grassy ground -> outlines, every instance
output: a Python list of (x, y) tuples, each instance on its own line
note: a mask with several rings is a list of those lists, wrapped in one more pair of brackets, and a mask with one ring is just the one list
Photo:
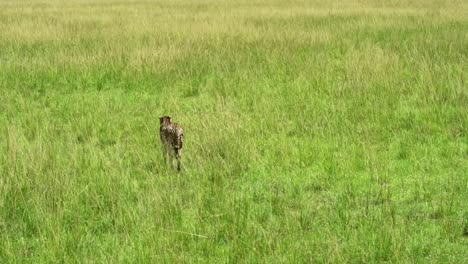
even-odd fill
[[(0, 263), (92, 262), (123, 263), (195, 262), (266, 263), (369, 262), (466, 263), (468, 243), (468, 7), (467, 1), (335, 1), (168, 1), (76, 0), (72, 1), (0, 0)], [(164, 166), (160, 151), (158, 117), (168, 114), (185, 128), (184, 168), (180, 175)]]

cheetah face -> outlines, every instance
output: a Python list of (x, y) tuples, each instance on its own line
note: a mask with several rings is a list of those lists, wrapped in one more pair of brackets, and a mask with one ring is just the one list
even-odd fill
[(160, 125), (166, 125), (171, 123), (171, 117), (169, 116), (161, 116), (163, 117), (159, 117), (160, 123)]

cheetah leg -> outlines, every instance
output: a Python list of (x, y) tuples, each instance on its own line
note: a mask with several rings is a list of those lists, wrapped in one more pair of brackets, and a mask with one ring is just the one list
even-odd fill
[(180, 171), (181, 169), (181, 160), (179, 159), (177, 159), (177, 171)]
[(164, 150), (163, 157), (164, 155), (164, 162), (167, 167), (168, 165), (170, 160), (169, 155), (166, 150), (165, 152)]
[(177, 171), (180, 171), (181, 169), (181, 149), (176, 149), (176, 155), (177, 167)]
[(165, 165), (166, 163), (167, 165), (167, 153), (164, 146), (162, 148), (162, 153)]
[(170, 164), (172, 164), (172, 157), (169, 151), (168, 150), (167, 146), (164, 145), (162, 148), (164, 161), (164, 163), (167, 167)]

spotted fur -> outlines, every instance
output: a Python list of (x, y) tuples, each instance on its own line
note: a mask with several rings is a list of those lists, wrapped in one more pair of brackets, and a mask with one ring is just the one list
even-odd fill
[(171, 117), (167, 116), (162, 116), (164, 117), (160, 117), (160, 136), (161, 142), (163, 149), (163, 154), (166, 161), (168, 156), (171, 158), (171, 163), (174, 157), (177, 161), (177, 170), (181, 171), (180, 170), (181, 160), (181, 153), (183, 145), (183, 141), (184, 137), (183, 130), (178, 124), (171, 122)]

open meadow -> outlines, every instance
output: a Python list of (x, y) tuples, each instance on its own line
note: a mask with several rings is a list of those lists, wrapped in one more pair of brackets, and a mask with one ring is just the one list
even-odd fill
[[(0, 263), (434, 263), (468, 263), (468, 1), (339, 0), (243, 0), (239, 1), (219, 0), (100, 0), (0, 0)], [(181, 173), (164, 165), (159, 136), (159, 119), (167, 114), (184, 127), (185, 137)]]

